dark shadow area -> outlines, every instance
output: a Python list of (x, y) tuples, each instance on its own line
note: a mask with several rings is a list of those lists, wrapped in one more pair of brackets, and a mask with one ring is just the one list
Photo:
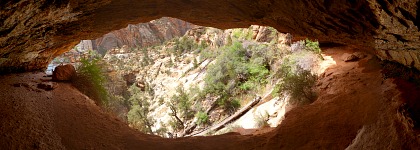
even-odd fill
[(387, 61), (383, 61), (382, 64), (383, 68), (382, 73), (384, 78), (391, 78), (395, 79), (394, 82), (397, 86), (397, 87), (402, 93), (401, 97), (402, 97), (404, 108), (409, 113), (409, 117), (411, 117), (413, 121), (414, 125), (414, 129), (419, 130), (420, 128), (420, 71), (413, 68), (409, 68), (403, 65), (393, 62)]
[(347, 45), (344, 44), (337, 43), (331, 42), (320, 42), (320, 47), (325, 48), (342, 47)]

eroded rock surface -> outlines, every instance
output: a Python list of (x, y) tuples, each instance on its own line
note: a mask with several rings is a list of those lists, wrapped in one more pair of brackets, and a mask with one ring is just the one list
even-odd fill
[(101, 52), (111, 49), (120, 47), (126, 45), (131, 48), (144, 47), (160, 44), (173, 38), (183, 36), (187, 31), (196, 25), (174, 18), (165, 17), (160, 19), (151, 21), (147, 23), (133, 24), (128, 25), (128, 27), (108, 33), (101, 37), (95, 40), (91, 43)]
[[(111, 31), (123, 28), (130, 24), (145, 22), (165, 16), (175, 17), (196, 24), (220, 28), (247, 27), (252, 24), (266, 25), (271, 26), (282, 32), (289, 32), (299, 37), (306, 36), (324, 41), (331, 41), (355, 45), (366, 50), (376, 49), (381, 54), (391, 50), (399, 55), (379, 55), (383, 58), (394, 60), (404, 64), (411, 63), (419, 69), (417, 49), (420, 47), (418, 26), (419, 22), (417, 10), (418, 2), (409, 0), (395, 1), (384, 0), (330, 1), (271, 1), (267, 0), (259, 1), (241, 1), (237, 0), (231, 1), (216, 0), (208, 1), (155, 1), (149, 0), (138, 2), (127, 0), (89, 0), (85, 1), (77, 0), (53, 1), (43, 0), (37, 1), (15, 0), (0, 2), (0, 69), (2, 73), (9, 72), (30, 71), (44, 69), (53, 58), (69, 50), (82, 39), (96, 39)], [(416, 53), (414, 58), (410, 57), (413, 61), (405, 61), (407, 54)]]

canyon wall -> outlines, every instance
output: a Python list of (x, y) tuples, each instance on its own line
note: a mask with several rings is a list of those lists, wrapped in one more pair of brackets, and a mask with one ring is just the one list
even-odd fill
[(147, 23), (133, 24), (129, 24), (128, 27), (110, 32), (101, 37), (97, 39), (93, 42), (96, 48), (101, 52), (108, 50), (115, 48), (119, 48), (126, 44), (129, 48), (145, 47), (160, 44), (164, 42), (173, 38), (183, 36), (187, 31), (196, 25), (174, 18), (164, 17), (163, 18), (151, 21)]
[(361, 50), (377, 53), (382, 59), (394, 60), (409, 66), (420, 68), (418, 48), (420, 48), (418, 27), (420, 23), (418, 8), (419, 4), (418, 0), (403, 0), (399, 1), (385, 0), (356, 0), (352, 1), (344, 0), (316, 0), (312, 1), (300, 0), (291, 1), (281, 0), (262, 0), (258, 1), (248, 0), (215, 0), (199, 1), (165, 0), (156, 1), (152, 0), (139, 1), (123, 0), (61, 0), (57, 1), (45, 0), (34, 1), (24, 0), (0, 1), (0, 73), (33, 71), (44, 69), (53, 58), (69, 50), (83, 39), (96, 39), (109, 32), (123, 28), (130, 24), (146, 22), (166, 16), (178, 18), (199, 25), (216, 27), (223, 29), (237, 27), (247, 27), (253, 24), (271, 26), (284, 33), (292, 33), (297, 38), (308, 37), (322, 41), (334, 42), (356, 46)]

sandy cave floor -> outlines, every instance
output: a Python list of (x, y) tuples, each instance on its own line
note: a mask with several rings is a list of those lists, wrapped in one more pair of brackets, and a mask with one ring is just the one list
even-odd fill
[[(0, 75), (0, 147), (7, 149), (212, 149), (346, 149), (414, 149), (419, 148), (419, 140), (398, 110), (401, 104), (401, 93), (391, 79), (384, 80), (381, 75), (379, 61), (371, 56), (355, 62), (343, 62), (340, 58), (343, 53), (352, 53), (353, 49), (349, 47), (324, 48), (324, 55), (333, 57), (336, 64), (326, 70), (317, 86), (320, 94), (318, 99), (312, 104), (296, 108), (288, 112), (280, 125), (270, 132), (256, 133), (244, 136), (237, 133), (230, 133), (222, 135), (209, 137), (195, 137), (172, 139), (166, 139), (155, 136), (146, 135), (128, 127), (125, 123), (103, 112), (89, 99), (78, 91), (68, 83), (53, 83), (42, 73), (29, 73)], [(54, 85), (54, 90), (45, 90), (39, 87), (39, 84)]]

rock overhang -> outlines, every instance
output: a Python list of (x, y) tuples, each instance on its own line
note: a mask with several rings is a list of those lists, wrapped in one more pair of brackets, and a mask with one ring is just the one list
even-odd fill
[(298, 37), (307, 37), (324, 41), (353, 45), (362, 50), (368, 50), (383, 59), (393, 60), (406, 65), (420, 68), (419, 37), (420, 33), (417, 26), (419, 21), (417, 11), (418, 3), (413, 1), (362, 0), (350, 1), (343, 0), (331, 1), (318, 0), (310, 1), (290, 1), (282, 0), (278, 1), (268, 0), (252, 1), (234, 0), (230, 1), (220, 0), (197, 1), (167, 0), (158, 1), (152, 0), (141, 1), (119, 0), (64, 0), (57, 1), (43, 0), (38, 1), (14, 0), (0, 2), (0, 21), (0, 72), (4, 73), (43, 70), (53, 58), (69, 50), (81, 40), (97, 38), (111, 31), (124, 28), (127, 24), (145, 22), (165, 16), (177, 18), (199, 25), (216, 27), (222, 29), (238, 27), (247, 27), (253, 24), (272, 26), (281, 32), (289, 32)]

